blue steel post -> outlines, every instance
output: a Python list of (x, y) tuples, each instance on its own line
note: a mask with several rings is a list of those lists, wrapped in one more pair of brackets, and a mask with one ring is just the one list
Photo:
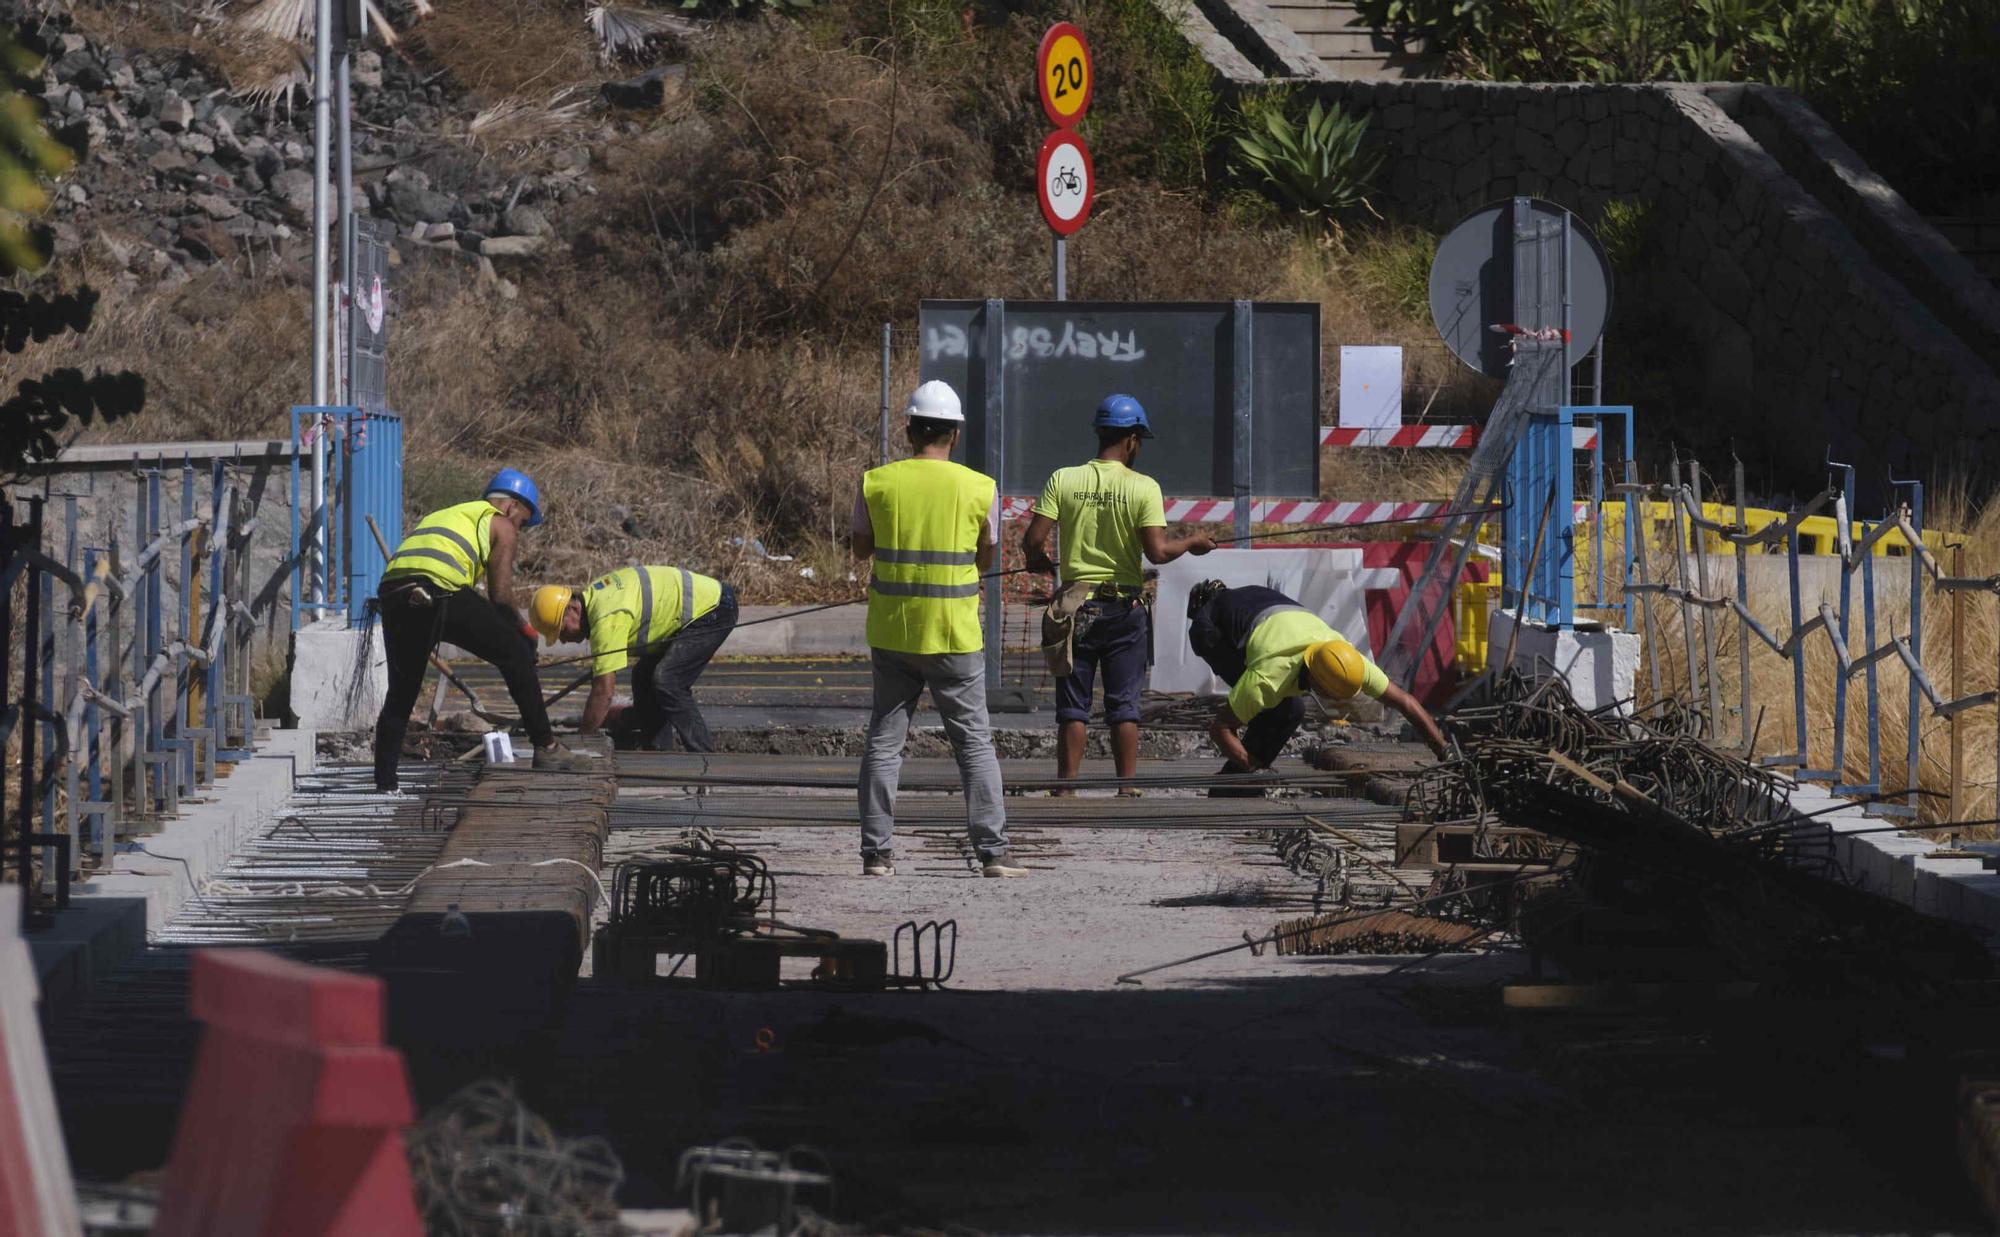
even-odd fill
[[(1878, 663), (1871, 660), (1865, 668), (1868, 769), (1867, 782), (1857, 786), (1835, 786), (1836, 792), (1874, 795), (1880, 791), (1880, 729)], [(1859, 551), (1863, 582), (1864, 639), (1866, 652), (1873, 652), (1876, 646), (1876, 615), (1874, 577), (1874, 554), (1871, 546)], [(1868, 526), (1861, 526), (1856, 541), (1857, 545), (1875, 530)]]
[[(1573, 430), (1574, 422), (1570, 406), (1563, 404), (1554, 409), (1553, 430), (1546, 443), (1549, 454), (1547, 464), (1557, 483), (1556, 509), (1551, 518), (1557, 522), (1556, 535), (1558, 539), (1551, 547), (1548, 580), (1551, 585), (1551, 603), (1555, 611), (1552, 621), (1565, 630), (1573, 628), (1575, 617), (1574, 587), (1575, 547)], [(1567, 270), (1568, 217), (1565, 213), (1565, 266)]]
[[(93, 603), (87, 611), (85, 617), (85, 653), (84, 680), (91, 693), (87, 695), (84, 713), (86, 776), (89, 798), (94, 802), (102, 802), (100, 715), (95, 694), (100, 687), (98, 671), (98, 605)], [(86, 547), (84, 554), (84, 578), (88, 584), (94, 584), (100, 550), (96, 547)]]
[[(1909, 641), (1912, 658), (1922, 665), (1924, 631), (1922, 549), (1925, 514), (1922, 481), (1910, 481), (1908, 487), (1910, 492), (1911, 526), (1917, 541), (1910, 548), (1910, 586), (1911, 624)], [(1908, 728), (1906, 762), (1906, 785), (1909, 791), (1906, 806), (1908, 814), (1915, 815), (1919, 805), (1918, 790), (1921, 784), (1921, 744), (1922, 722), (1920, 692), (1915, 671), (1908, 673)]]
[[(1797, 747), (1795, 772), (1798, 779), (1805, 780), (1831, 778), (1831, 774), (1812, 771), (1809, 767), (1805, 695), (1805, 665), (1807, 653), (1803, 646), (1794, 645), (1791, 658), (1794, 692), (1794, 732)], [(1791, 615), (1791, 631), (1796, 634), (1803, 624), (1800, 570), (1799, 533), (1795, 520), (1796, 506), (1787, 520), (1787, 560)]]
[(1605, 607), (1605, 556), (1608, 543), (1603, 527), (1603, 487), (1602, 483), (1604, 463), (1603, 440), (1603, 416), (1592, 415), (1593, 428), (1591, 452), (1591, 510), (1589, 528), (1594, 541), (1592, 557), (1594, 574), (1593, 605), (1600, 613)]
[[(179, 593), (179, 631), (183, 648), (189, 648), (197, 637), (193, 627), (194, 581), (193, 530), (188, 527), (195, 514), (195, 475), (191, 457), (184, 453), (181, 484), (181, 515)], [(176, 669), (173, 724), (177, 773), (182, 793), (191, 793), (197, 784), (193, 742), (188, 736), (188, 699), (192, 689), (193, 663), (184, 659)]]
[(236, 531), (231, 527), (226, 536), (218, 537), (216, 532), (228, 523), (223, 509), (226, 480), (224, 460), (219, 456), (213, 460), (211, 469), (210, 533), (208, 541), (209, 590), (212, 625), (218, 637), (213, 643), (215, 654), (206, 670), (203, 722), (210, 732), (210, 749), (213, 754), (223, 746), (222, 720), (220, 703), (224, 684), (223, 667), (228, 655), (225, 635), (230, 625), (224, 565), (229, 549), (227, 541)]
[[(52, 573), (39, 572), (39, 587), (30, 593), (31, 604), (39, 605), (41, 617), (40, 645), (38, 650), (41, 678), (41, 701), (52, 714), (62, 708), (55, 687), (56, 650), (54, 594), (55, 578)], [(40, 831), (45, 834), (53, 833), (56, 784), (52, 776), (44, 776), (39, 768), (35, 772), (40, 779)], [(45, 717), (40, 726), (44, 759), (53, 756), (57, 749), (55, 725)], [(45, 531), (36, 549), (45, 554), (51, 547)], [(44, 861), (53, 868), (53, 848)], [(71, 558), (65, 565), (74, 565)], [(48, 510), (44, 507), (44, 520)]]
[[(1844, 470), (1843, 494), (1836, 512), (1837, 533), (1835, 549), (1840, 554), (1841, 590), (1838, 624), (1841, 645), (1847, 648), (1851, 605), (1852, 562), (1848, 550), (1851, 539), (1855, 484), (1852, 466), (1829, 461), (1829, 467)], [(1845, 776), (1846, 720), (1848, 680), (1843, 667), (1836, 665), (1836, 674), (1833, 758), (1829, 772), (1836, 784)]]
[(290, 410), (292, 452), (290, 456), (289, 548), (291, 568), (291, 588), (290, 629), (295, 632), (299, 627), (300, 613), (305, 595), (302, 590), (302, 560), (299, 511), (300, 501), (300, 409), (295, 407)]

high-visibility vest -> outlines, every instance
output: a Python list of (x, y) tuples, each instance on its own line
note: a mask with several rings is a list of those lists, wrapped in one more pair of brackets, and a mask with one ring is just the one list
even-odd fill
[(623, 611), (635, 615), (632, 654), (637, 655), (715, 609), (720, 599), (720, 581), (673, 566), (635, 566), (617, 569), (592, 581), (582, 596), (594, 628), (598, 617)]
[(864, 475), (862, 490), (873, 531), (874, 551), (866, 636), (871, 647), (917, 654), (965, 653), (982, 649), (977, 551), (997, 487), (994, 479), (951, 461), (911, 458), (871, 470)]
[(484, 498), (438, 510), (420, 520), (416, 529), (404, 537), (384, 571), (383, 579), (417, 574), (450, 591), (474, 587), (484, 577), (491, 548), (490, 525), (498, 510)]

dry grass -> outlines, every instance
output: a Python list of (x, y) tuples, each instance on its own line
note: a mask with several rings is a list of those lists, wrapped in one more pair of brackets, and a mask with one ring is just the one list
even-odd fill
[(408, 43), (412, 51), (446, 72), (459, 88), (490, 101), (516, 96), (543, 96), (567, 86), (594, 87), (599, 78), (594, 46), (581, 9), (553, 0), (485, 0), (481, 3), (446, 3), (416, 29)]
[[(673, 560), (730, 577), (752, 602), (846, 596), (847, 565), (838, 548), (858, 474), (876, 455), (879, 323), (894, 322), (907, 341), (917, 301), (930, 296), (1044, 296), (1048, 243), (1024, 172), (996, 170), (997, 129), (989, 111), (970, 115), (964, 86), (907, 52), (829, 34), (824, 12), (806, 26), (734, 27), (704, 41), (679, 100), (599, 152), (596, 195), (561, 213), (570, 250), (506, 273), (520, 289), (508, 300), (460, 253), (423, 251), (397, 269), (389, 387), (407, 418), (409, 502), (419, 508), (456, 500), (502, 463), (531, 469), (551, 499), (551, 521), (531, 541), (527, 577), (581, 579), (613, 561)], [(1073, 294), (1115, 300), (1264, 298), (1321, 304), (1330, 404), (1340, 343), (1403, 341), (1434, 421), (1462, 419), (1482, 394), (1366, 273), (1381, 252), (1343, 245), (1132, 179), (1110, 189), (1070, 251)], [(94, 332), (0, 360), (0, 376), (71, 363), (135, 368), (149, 378), (149, 412), (112, 432), (123, 439), (275, 435), (307, 386), (306, 271), (299, 250), (286, 262), (261, 249), (171, 292), (119, 293), (100, 275), (106, 298)], [(588, 53), (582, 22), (550, 6), (443, 7), (422, 29), (426, 54), (497, 99), (546, 99), (571, 72), (569, 35)], [(1366, 452), (1330, 455), (1325, 494), (1342, 498), (1448, 498), (1463, 455)], [(539, 82), (480, 68), (535, 38), (552, 40)], [(900, 350), (894, 380), (900, 391), (915, 381), (914, 348)]]

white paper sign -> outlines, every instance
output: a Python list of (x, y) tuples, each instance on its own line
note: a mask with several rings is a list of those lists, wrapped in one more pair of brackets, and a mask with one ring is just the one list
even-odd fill
[(1382, 428), (1399, 426), (1402, 422), (1402, 349), (1398, 346), (1341, 346), (1340, 353), (1338, 423), (1341, 428)]

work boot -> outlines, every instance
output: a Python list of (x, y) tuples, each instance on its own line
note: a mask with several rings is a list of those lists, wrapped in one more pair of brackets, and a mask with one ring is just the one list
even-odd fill
[(982, 870), (982, 876), (986, 878), (1016, 878), (1027, 877), (1030, 873), (1026, 867), (1012, 863), (1010, 857), (1003, 855), (997, 855), (985, 859)]
[[(1268, 792), (1264, 786), (1242, 786), (1212, 785), (1205, 791), (1208, 798), (1265, 798)], [(1232, 761), (1227, 761), (1217, 774), (1218, 778), (1245, 775), (1247, 771), (1239, 767)]]
[(887, 856), (878, 855), (864, 858), (862, 872), (865, 877), (892, 877), (896, 875), (896, 869), (891, 859)]
[(536, 747), (533, 760), (533, 768), (537, 770), (582, 773), (596, 772), (601, 758), (598, 753), (570, 749), (557, 741), (544, 748)]

